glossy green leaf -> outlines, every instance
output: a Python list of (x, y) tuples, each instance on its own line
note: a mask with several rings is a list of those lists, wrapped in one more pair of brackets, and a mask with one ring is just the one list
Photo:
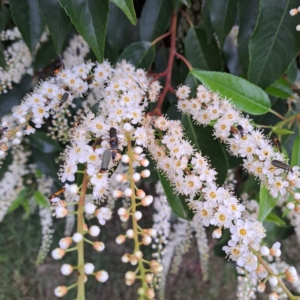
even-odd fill
[(1, 66), (4, 70), (6, 66), (6, 63), (4, 53), (4, 48), (2, 43), (0, 40), (0, 68)]
[(155, 56), (155, 46), (153, 45), (149, 42), (136, 42), (138, 43), (133, 43), (124, 50), (119, 57), (119, 61), (120, 60), (124, 59), (130, 62), (137, 68), (142, 68), (146, 70), (148, 70), (153, 62), (154, 62)]
[(280, 227), (285, 227), (287, 226), (286, 222), (274, 213), (271, 212), (265, 219), (264, 222), (274, 223), (276, 225)]
[(52, 40), (50, 39), (41, 45), (37, 51), (34, 61), (33, 65), (35, 70), (41, 70), (43, 69), (54, 61), (57, 56), (55, 48)]
[(253, 32), (255, 26), (258, 13), (259, 5), (259, 0), (239, 0), (238, 7), (239, 27), (239, 31), (237, 41), (237, 46), (240, 63), (242, 67), (244, 75), (248, 75), (249, 59), (249, 40)]
[(29, 189), (26, 188), (22, 189), (15, 200), (13, 200), (13, 201), (8, 209), (7, 213), (9, 213), (15, 210), (20, 206), (24, 204), (24, 203), (27, 199), (27, 194), (28, 190)]
[(259, 13), (257, 23), (254, 31), (249, 43), (250, 59), (250, 63), (248, 73), (248, 80), (265, 89), (272, 84), (283, 75), (298, 54), (300, 47), (300, 34), (295, 29), (300, 22), (299, 14), (293, 17), (289, 14), (290, 9), (300, 6), (298, 0), (279, 0), (275, 1), (271, 0), (261, 0), (260, 3)]
[(108, 17), (109, 7), (109, 0), (59, 0), (62, 7), (63, 7), (78, 31), (82, 36), (88, 44), (96, 56), (98, 61), (102, 62), (104, 58), (105, 36)]
[(170, 0), (147, 0), (143, 8), (141, 16), (140, 25), (140, 35), (142, 41), (147, 41), (152, 42), (156, 38), (164, 34), (170, 21), (171, 14), (172, 10), (172, 4)]
[(276, 97), (285, 99), (292, 96), (293, 94), (293, 92), (288, 82), (282, 78), (280, 79), (270, 86), (265, 90), (267, 93)]
[(278, 200), (278, 198), (274, 198), (269, 194), (269, 190), (262, 184), (261, 184), (259, 197), (260, 197), (259, 205), (259, 209), (258, 220), (262, 222), (263, 222), (273, 209), (275, 207)]
[(158, 170), (158, 174), (162, 185), (169, 204), (173, 212), (179, 217), (188, 220), (192, 220), (194, 215), (193, 213), (188, 207), (184, 196), (175, 194), (169, 180), (159, 171)]
[(195, 27), (191, 27), (189, 30), (185, 39), (185, 45), (184, 43), (186, 57), (192, 66), (194, 68), (198, 68), (203, 70), (220, 71), (222, 68), (222, 61), (220, 52), (217, 43), (214, 38), (210, 43), (207, 42), (207, 38), (205, 30), (200, 28)]
[(220, 186), (223, 184), (226, 178), (228, 169), (228, 161), (223, 148), (218, 140), (214, 139), (213, 132), (213, 128), (208, 126), (206, 127), (194, 124), (189, 116), (185, 114), (182, 118), (182, 124), (185, 130), (185, 133), (187, 137), (201, 154), (209, 158), (211, 165), (217, 172), (217, 182)]
[(211, 22), (209, 9), (208, 2), (206, 1), (203, 3), (202, 10), (203, 26), (206, 32), (207, 40), (208, 43), (210, 43), (214, 37), (214, 29)]
[(285, 135), (294, 134), (294, 132), (283, 128), (276, 128), (272, 129), (273, 132), (279, 135)]
[(210, 16), (211, 21), (216, 33), (220, 43), (220, 46), (222, 49), (226, 38), (235, 22), (237, 11), (237, 0), (207, 0), (209, 6)]
[(55, 47), (56, 52), (59, 56), (62, 53), (65, 40), (71, 24), (70, 20), (65, 11), (61, 7), (58, 0), (38, 0), (43, 17), (48, 28)]
[(43, 174), (41, 170), (40, 169), (36, 169), (35, 172), (36, 177), (38, 178), (42, 178)]
[(110, 0), (114, 3), (121, 9), (130, 21), (132, 24), (136, 25), (137, 21), (136, 14), (134, 8), (133, 0)]
[(56, 140), (54, 140), (50, 137), (44, 132), (40, 131), (38, 131), (34, 134), (29, 136), (29, 137), (32, 147), (36, 148), (42, 152), (45, 153), (51, 153), (56, 152), (64, 150), (63, 149)]
[(43, 32), (44, 26), (37, 0), (10, 0), (10, 7), (13, 19), (21, 34), (23, 39), (28, 47), (32, 55), (34, 54), (37, 43), (38, 43)]
[(260, 88), (256, 86), (242, 78), (225, 73), (217, 72), (211, 72), (201, 71), (195, 69), (189, 72), (198, 79), (205, 85), (214, 92), (218, 92), (223, 98), (231, 99), (232, 103), (239, 109), (243, 111), (254, 115), (258, 115), (266, 113), (270, 110), (270, 101), (266, 93)]
[(5, 28), (5, 20), (1, 12), (0, 13), (0, 32), (4, 30)]
[[(128, 19), (120, 9), (115, 4), (111, 2), (106, 33), (106, 40), (109, 44), (112, 49), (108, 50), (115, 52), (117, 56), (120, 54), (120, 51), (130, 44), (133, 40), (134, 36), (139, 32), (138, 26), (133, 26)], [(118, 24), (118, 26), (115, 25)]]
[(35, 191), (34, 196), (34, 201), (39, 205), (45, 207), (49, 207), (49, 204), (45, 197), (41, 192), (37, 191)]
[(299, 166), (300, 168), (300, 136), (297, 136), (294, 142), (292, 150), (291, 162), (291, 166)]

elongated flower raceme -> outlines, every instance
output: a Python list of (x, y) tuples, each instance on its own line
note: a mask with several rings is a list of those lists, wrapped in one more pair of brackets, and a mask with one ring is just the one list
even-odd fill
[(295, 198), (295, 193), (300, 187), (300, 171), (298, 165), (287, 171), (278, 164), (274, 164), (274, 160), (286, 163), (287, 161), (286, 157), (278, 151), (276, 147), (272, 146), (271, 142), (259, 129), (255, 129), (248, 118), (243, 116), (229, 101), (221, 98), (215, 93), (209, 91), (203, 86), (197, 87), (197, 97), (189, 100), (189, 88), (185, 86), (181, 86), (177, 91), (177, 95), (180, 100), (178, 104), (179, 110), (192, 116), (195, 122), (204, 125), (213, 124), (214, 134), (219, 139), (227, 144), (229, 152), (235, 156), (243, 157), (243, 166), (248, 172), (261, 180), (269, 190), (272, 196), (277, 197), (280, 193), (281, 197), (289, 191), (294, 198), (294, 203), (299, 203), (299, 199)]
[[(200, 153), (195, 151), (190, 143), (184, 139), (183, 131), (179, 121), (172, 121), (162, 117), (154, 119), (148, 117), (144, 123), (144, 127), (147, 131), (148, 141), (147, 147), (151, 155), (156, 162), (158, 168), (170, 181), (174, 189), (174, 193), (184, 195), (189, 206), (195, 213), (195, 220), (199, 221), (205, 226), (213, 225), (218, 227), (213, 232), (213, 238), (220, 238), (222, 235), (222, 229), (228, 228), (231, 233), (231, 238), (228, 243), (223, 249), (231, 260), (236, 261), (237, 265), (249, 272), (251, 277), (261, 279), (266, 278), (269, 272), (266, 271), (267, 265), (257, 252), (265, 235), (265, 230), (261, 222), (244, 219), (243, 214), (245, 207), (236, 197), (234, 197), (231, 191), (222, 187), (218, 187), (215, 181), (216, 172), (212, 170), (207, 160)], [(272, 256), (280, 255), (280, 244), (275, 242)], [(286, 293), (290, 293), (287, 289)]]

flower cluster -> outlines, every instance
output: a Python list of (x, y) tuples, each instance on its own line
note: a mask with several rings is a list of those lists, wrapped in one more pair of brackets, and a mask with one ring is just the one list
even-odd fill
[(172, 121), (162, 117), (153, 120), (149, 116), (144, 123), (148, 138), (148, 149), (153, 158), (156, 162), (158, 167), (170, 181), (174, 188), (174, 192), (185, 196), (189, 206), (195, 213), (195, 220), (200, 222), (205, 226), (213, 225), (218, 227), (213, 232), (213, 238), (220, 238), (222, 234), (222, 229), (228, 228), (231, 233), (231, 238), (228, 243), (223, 249), (231, 260), (236, 261), (237, 265), (249, 272), (252, 278), (258, 278), (262, 279), (267, 277), (268, 273), (260, 260), (261, 256), (270, 254), (276, 257), (280, 255), (280, 243), (275, 243), (272, 248), (267, 250), (265, 246), (262, 246), (264, 251), (259, 253), (261, 241), (265, 236), (265, 230), (261, 222), (255, 221), (250, 221), (243, 218), (243, 212), (245, 208), (231, 192), (223, 187), (218, 187), (215, 182), (215, 178), (216, 172), (210, 168), (207, 159), (193, 149), (192, 145), (183, 138), (183, 131), (178, 121)]
[[(296, 166), (290, 169), (286, 162), (285, 156), (281, 153), (272, 145), (270, 140), (259, 130), (254, 128), (249, 119), (244, 117), (239, 110), (238, 110), (228, 101), (219, 97), (217, 93), (212, 93), (203, 86), (197, 87), (197, 97), (193, 99), (188, 99), (189, 95), (189, 87), (185, 86), (181, 86), (177, 91), (177, 95), (181, 100), (178, 104), (178, 108), (183, 112), (191, 115), (196, 122), (203, 125), (213, 124), (214, 131), (214, 135), (227, 144), (229, 152), (233, 155), (238, 156), (243, 158), (243, 165), (245, 169), (263, 182), (269, 190), (271, 195), (276, 198), (279, 194), (282, 196), (289, 192), (293, 195), (295, 205), (299, 202), (300, 194), (295, 192), (300, 186), (300, 168)], [(283, 167), (277, 167), (271, 162), (278, 161), (283, 163)]]

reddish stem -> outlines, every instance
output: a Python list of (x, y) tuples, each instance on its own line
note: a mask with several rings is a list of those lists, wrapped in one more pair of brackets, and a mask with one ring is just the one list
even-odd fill
[(186, 13), (185, 11), (181, 9), (180, 11), (182, 14), (186, 19), (190, 26), (191, 27), (195, 26), (193, 24), (193, 23), (190, 18)]
[(190, 71), (193, 69), (191, 65), (185, 57), (180, 54), (181, 53), (176, 52), (175, 54), (177, 58), (178, 57), (180, 59), (185, 63), (189, 70)]
[(152, 45), (154, 45), (159, 41), (163, 39), (169, 35), (170, 35), (171, 32), (170, 31), (156, 38), (152, 43)]
[(174, 59), (176, 52), (176, 32), (177, 18), (177, 14), (173, 12), (172, 16), (171, 23), (171, 31), (170, 29), (171, 35), (171, 40), (170, 53), (167, 67), (165, 71), (166, 73), (166, 80), (165, 85), (162, 92), (159, 97), (159, 99), (155, 107), (149, 114), (150, 116), (157, 115), (162, 115), (161, 108), (164, 100), (167, 94), (167, 93), (171, 87), (171, 78)]

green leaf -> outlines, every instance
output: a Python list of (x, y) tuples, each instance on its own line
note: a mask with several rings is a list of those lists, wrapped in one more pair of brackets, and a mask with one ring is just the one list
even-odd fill
[(25, 189), (22, 189), (15, 200), (13, 201), (8, 209), (7, 213), (9, 213), (15, 210), (20, 206), (26, 201), (28, 197), (27, 196), (28, 189), (27, 188), (23, 188)]
[(10, 0), (10, 7), (13, 19), (21, 34), (23, 39), (28, 47), (32, 55), (34, 54), (36, 46), (43, 32), (43, 26), (44, 28), (42, 17), (39, 8), (37, 0), (21, 0), (23, 1), (15, 0)]
[(1, 66), (4, 70), (6, 66), (6, 63), (4, 53), (4, 48), (1, 40), (0, 43), (0, 68)]
[(34, 196), (34, 201), (39, 205), (45, 207), (49, 207), (49, 204), (45, 197), (41, 192), (37, 191), (35, 191)]
[(153, 62), (155, 58), (155, 46), (153, 45), (149, 42), (136, 42), (138, 43), (133, 43), (122, 52), (118, 59), (119, 60), (125, 59), (126, 60), (130, 62), (137, 68), (142, 68), (146, 70), (148, 70)]
[[(117, 57), (120, 53), (120, 50), (123, 49), (132, 42), (132, 37), (134, 37), (134, 32), (139, 30), (137, 26), (133, 26), (124, 14), (115, 4), (111, 2), (106, 33), (106, 40), (112, 48), (111, 51), (115, 52)], [(111, 56), (113, 54), (108, 54)], [(118, 26), (115, 25), (118, 24)]]
[(259, 6), (259, 0), (240, 0), (238, 4), (239, 29), (237, 41), (237, 46), (240, 63), (242, 67), (244, 75), (248, 75), (249, 59), (249, 40), (255, 27)]
[(55, 48), (52, 40), (50, 39), (44, 43), (43, 42), (37, 51), (34, 61), (33, 66), (34, 66), (34, 70), (41, 70), (43, 69), (50, 64), (51, 64), (54, 59), (58, 57), (57, 56)]
[(298, 0), (279, 0), (275, 1), (271, 0), (261, 0), (260, 5), (258, 19), (255, 29), (249, 43), (250, 59), (250, 63), (248, 73), (248, 80), (265, 89), (272, 84), (283, 75), (298, 54), (300, 46), (300, 35), (295, 29), (300, 22), (300, 17), (298, 16), (291, 17), (289, 13), (290, 9), (298, 7), (299, 3)]
[(260, 193), (259, 210), (258, 217), (258, 221), (259, 221), (263, 222), (272, 210), (276, 205), (278, 198), (274, 198), (269, 194), (269, 190), (262, 184), (261, 183)]
[(291, 162), (291, 166), (300, 166), (300, 136), (297, 136), (294, 142), (292, 150)]
[(285, 80), (281, 78), (273, 84), (267, 88), (266, 89), (265, 91), (269, 94), (270, 94), (276, 97), (285, 99), (292, 96), (293, 94), (293, 92), (288, 82)]
[(104, 58), (105, 36), (108, 17), (109, 7), (109, 0), (59, 0), (59, 2), (71, 19), (77, 30), (82, 36), (88, 44), (96, 56), (98, 61), (102, 62)]
[(214, 139), (213, 134), (213, 128), (208, 126), (206, 127), (194, 124), (189, 116), (184, 114), (181, 121), (185, 131), (187, 137), (201, 154), (208, 157), (210, 161), (211, 165), (218, 173), (216, 182), (220, 185), (223, 184), (226, 178), (228, 169), (228, 161), (223, 148), (218, 140)]
[(279, 135), (285, 135), (294, 134), (294, 132), (286, 129), (280, 128), (275, 128), (271, 130), (273, 131), (273, 132)]
[(198, 79), (205, 85), (214, 92), (218, 92), (223, 98), (231, 99), (232, 103), (239, 109), (243, 111), (254, 115), (258, 115), (266, 113), (270, 110), (270, 101), (266, 93), (262, 89), (239, 77), (230, 74), (218, 72), (213, 72), (201, 71), (195, 69), (189, 72)]
[(207, 42), (207, 38), (205, 30), (200, 28), (192, 27), (189, 30), (185, 39), (185, 45), (184, 43), (186, 57), (192, 66), (194, 68), (198, 68), (209, 71), (209, 70), (216, 71), (220, 71), (222, 68), (222, 61), (220, 52), (217, 44), (214, 38), (210, 43)]
[(213, 40), (214, 36), (214, 29), (211, 22), (209, 9), (208, 2), (206, 1), (203, 3), (202, 10), (203, 26), (206, 32), (207, 40), (208, 44), (209, 43)]
[(142, 41), (148, 41), (152, 42), (156, 38), (164, 34), (169, 24), (172, 10), (171, 1), (169, 0), (146, 0), (142, 11), (140, 23), (140, 35)]
[(158, 173), (161, 183), (163, 187), (169, 204), (173, 212), (179, 217), (188, 220), (192, 220), (194, 215), (192, 211), (189, 209), (185, 200), (185, 197), (181, 195), (177, 195), (174, 193), (169, 180), (160, 172), (162, 171), (158, 171)]
[(280, 227), (285, 227), (287, 226), (286, 222), (274, 213), (271, 212), (265, 219), (264, 222), (274, 223), (276, 225)]
[(132, 0), (110, 0), (114, 3), (121, 9), (133, 25), (136, 25), (137, 21), (136, 14), (134, 9), (134, 5)]
[(35, 134), (29, 136), (29, 137), (32, 147), (36, 148), (42, 152), (45, 153), (51, 153), (56, 152), (64, 150), (63, 149), (56, 140), (54, 140), (48, 136), (47, 135), (45, 132), (39, 131), (37, 132), (35, 132)]
[(61, 7), (57, 0), (38, 0), (43, 17), (48, 28), (55, 47), (56, 52), (59, 56), (62, 53), (65, 40), (70, 27), (71, 23), (69, 18)]
[(219, 40), (221, 49), (222, 49), (226, 38), (231, 29), (235, 22), (237, 11), (237, 0), (225, 0), (221, 1), (217, 0), (207, 0), (209, 7), (210, 14), (210, 18), (216, 33)]
[(40, 169), (36, 169), (35, 171), (37, 179), (38, 178), (42, 178), (43, 174), (41, 170)]
[[(0, 13), (0, 32), (4, 30), (5, 28), (5, 20), (1, 12)], [(1, 4), (0, 6), (1, 8)]]

